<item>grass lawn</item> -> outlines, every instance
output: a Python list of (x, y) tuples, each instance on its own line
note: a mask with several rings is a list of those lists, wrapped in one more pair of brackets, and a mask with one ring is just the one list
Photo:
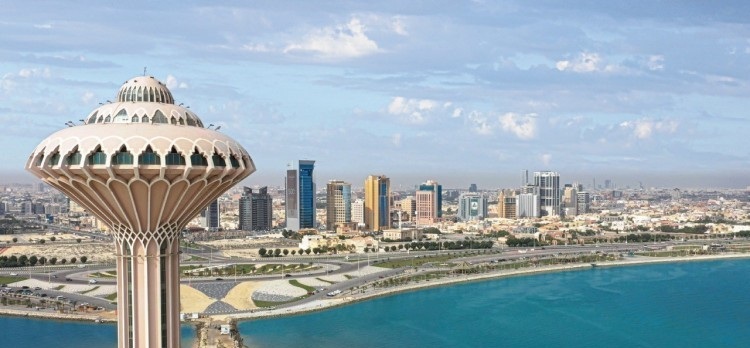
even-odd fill
[(434, 262), (444, 262), (456, 257), (460, 257), (460, 255), (441, 255), (437, 256), (411, 257), (408, 258), (381, 262), (374, 264), (374, 266), (388, 268), (413, 267), (421, 266), (424, 264)]
[(9, 284), (20, 281), (27, 279), (25, 277), (11, 276), (0, 276), (0, 283), (3, 284)]
[(113, 294), (106, 295), (104, 298), (107, 300), (112, 302), (116, 300), (117, 296), (117, 293), (113, 293)]
[(96, 290), (100, 287), (99, 286), (95, 286), (94, 288), (87, 290), (83, 292), (81, 292), (81, 294), (85, 294)]
[(311, 292), (315, 291), (316, 288), (312, 286), (305, 285), (301, 283), (297, 280), (290, 280), (289, 283), (294, 286), (299, 287), (307, 291), (307, 292)]

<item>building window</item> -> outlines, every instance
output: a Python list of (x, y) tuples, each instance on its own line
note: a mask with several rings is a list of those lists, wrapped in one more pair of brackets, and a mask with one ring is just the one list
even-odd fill
[(172, 125), (176, 125), (177, 123), (176, 119), (173, 117), (171, 117), (170, 122)]
[(110, 123), (111, 121), (111, 117), (109, 115), (104, 119), (104, 123)]
[(48, 165), (53, 166), (58, 165), (60, 157), (59, 152), (55, 152), (50, 156), (48, 161)]
[(146, 150), (139, 156), (139, 160), (138, 161), (139, 165), (159, 165), (160, 163), (160, 159), (157, 153), (153, 152), (153, 151), (150, 146), (147, 146)]
[(216, 152), (215, 152), (212, 158), (213, 165), (216, 167), (226, 167), (226, 163), (224, 159)]
[(43, 164), (44, 156), (42, 153), (37, 159), (35, 165), (37, 166), (41, 166)]
[(82, 156), (78, 150), (75, 150), (77, 151), (67, 156), (66, 161), (67, 165), (80, 165), (81, 163)]
[(116, 152), (112, 159), (112, 165), (132, 165), (133, 163), (133, 155), (129, 152), (125, 146), (122, 146), (118, 152)]
[(153, 117), (153, 123), (164, 123), (164, 124), (168, 123), (168, 121), (164, 114), (159, 110), (156, 110), (156, 111)]
[(176, 151), (175, 147), (172, 147), (172, 148), (171, 152), (166, 155), (165, 161), (166, 165), (185, 165), (185, 160), (183, 156)]
[(191, 156), (191, 165), (194, 166), (208, 166), (207, 160), (205, 156), (201, 155), (196, 148), (194, 153)]
[(101, 116), (99, 116), (97, 120), (97, 123), (102, 123), (103, 121), (103, 117)]
[(97, 147), (96, 151), (90, 155), (88, 157), (88, 164), (91, 165), (102, 165), (106, 164), (106, 154), (102, 152), (100, 147)]
[(139, 121), (139, 117), (136, 115), (134, 115), (131, 120), (132, 123), (138, 123)]
[(90, 124), (94, 123), (96, 122), (96, 118), (98, 111), (94, 111), (94, 112), (88, 119), (87, 123)]
[(142, 123), (149, 123), (150, 121), (148, 116), (144, 115), (141, 120)]
[(234, 155), (231, 155), (230, 158), (230, 162), (232, 166), (232, 168), (239, 168), (240, 166), (239, 162)]

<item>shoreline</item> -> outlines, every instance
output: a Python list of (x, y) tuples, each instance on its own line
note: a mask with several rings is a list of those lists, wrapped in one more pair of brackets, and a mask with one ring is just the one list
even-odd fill
[[(523, 276), (598, 268), (620, 267), (666, 263), (693, 262), (733, 259), (745, 259), (750, 258), (750, 253), (735, 253), (731, 254), (689, 256), (677, 257), (651, 257), (641, 256), (613, 261), (532, 267), (510, 270), (503, 270), (482, 274), (463, 275), (430, 280), (371, 291), (363, 294), (342, 294), (336, 298), (317, 300), (304, 304), (270, 310), (261, 310), (254, 312), (230, 313), (211, 315), (209, 317), (216, 320), (229, 319), (239, 322), (306, 314), (361, 302), (402, 293), (458, 284), (499, 279), (519, 276)], [(53, 312), (9, 307), (0, 307), (0, 315), (41, 319), (88, 322), (95, 323), (97, 319), (102, 323), (116, 323), (115, 319), (88, 314), (59, 313)]]
[(344, 296), (340, 298), (313, 301), (302, 305), (251, 313), (243, 313), (215, 315), (214, 317), (231, 319), (239, 322), (299, 315), (322, 311), (342, 306), (407, 292), (423, 290), (431, 288), (474, 282), (492, 280), (513, 277), (589, 269), (597, 267), (605, 268), (612, 267), (622, 267), (666, 263), (693, 262), (733, 259), (745, 259), (750, 258), (750, 253), (735, 254), (704, 255), (680, 257), (649, 257), (641, 256), (630, 259), (592, 263), (586, 263), (523, 268), (522, 269), (497, 271), (490, 273), (444, 278), (416, 283), (408, 284), (369, 293)]

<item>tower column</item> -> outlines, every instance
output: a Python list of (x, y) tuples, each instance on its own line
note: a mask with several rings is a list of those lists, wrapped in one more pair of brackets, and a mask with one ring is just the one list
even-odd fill
[(119, 252), (117, 256), (118, 300), (118, 347), (123, 348), (137, 347), (152, 348), (175, 348), (180, 346), (180, 326), (179, 315), (180, 307), (179, 284), (179, 246), (176, 236), (159, 243), (157, 239), (128, 241), (116, 241), (116, 247)]

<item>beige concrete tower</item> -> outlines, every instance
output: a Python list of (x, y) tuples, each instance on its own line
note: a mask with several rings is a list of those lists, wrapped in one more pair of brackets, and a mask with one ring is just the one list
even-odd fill
[(191, 110), (175, 104), (171, 93), (162, 82), (148, 76), (141, 76), (126, 81), (117, 94), (116, 102), (107, 103), (92, 112), (82, 125), (68, 124), (67, 128), (54, 133), (38, 145), (27, 162), (27, 170), (67, 195), (109, 226), (114, 236), (117, 259), (118, 347), (180, 347), (179, 246), (178, 238), (182, 228), (207, 205), (255, 170), (254, 163), (244, 148), (226, 135), (203, 127), (201, 120)]

